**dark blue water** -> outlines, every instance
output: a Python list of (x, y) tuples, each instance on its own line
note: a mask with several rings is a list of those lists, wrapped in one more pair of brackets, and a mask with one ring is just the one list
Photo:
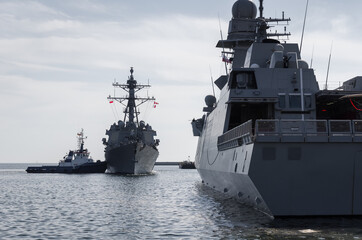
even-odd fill
[(0, 164), (0, 239), (362, 239), (362, 218), (348, 218), (344, 217), (326, 218), (289, 218), (273, 220), (267, 216), (241, 204), (202, 185), (200, 178), (196, 170), (181, 170), (174, 166), (156, 166), (154, 174), (146, 176), (119, 176), (107, 174), (68, 175), (56, 174), (27, 174), (24, 170), (27, 165), (15, 164)]

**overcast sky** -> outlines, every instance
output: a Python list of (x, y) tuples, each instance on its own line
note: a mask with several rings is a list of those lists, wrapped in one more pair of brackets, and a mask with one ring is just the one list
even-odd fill
[[(212, 93), (210, 78), (216, 79), (224, 72), (219, 51), (215, 46), (220, 37), (218, 14), (225, 38), (234, 0), (185, 0), (181, 1), (165, 0), (132, 0), (112, 1), (90, 0), (68, 1), (0, 0), (0, 147), (1, 153), (0, 162), (39, 162), (55, 163), (62, 158), (67, 151), (76, 147), (76, 133), (83, 127), (87, 136), (86, 145), (94, 159), (104, 160), (104, 147), (101, 140), (105, 135), (105, 130), (118, 118), (123, 119), (122, 107), (117, 105), (116, 117), (106, 97), (113, 92), (112, 82), (115, 78), (119, 82), (125, 82), (129, 75), (129, 67), (134, 67), (134, 76), (139, 83), (151, 82), (152, 88), (138, 93), (144, 96), (155, 96), (159, 105), (155, 110), (150, 103), (141, 108), (141, 117), (155, 129), (161, 141), (159, 161), (181, 161), (190, 156), (193, 161), (196, 150), (197, 138), (192, 136), (190, 119), (201, 117), (205, 96)], [(333, 49), (329, 84), (329, 88), (337, 88), (343, 81), (362, 74), (362, 32), (361, 1), (310, 0), (302, 57), (309, 63), (314, 49), (313, 65), (321, 88), (325, 81), (329, 51), (333, 40)], [(287, 28), (293, 34), (289, 42), (300, 42), (306, 0), (264, 0), (265, 17), (281, 17), (282, 11), (293, 20)]]

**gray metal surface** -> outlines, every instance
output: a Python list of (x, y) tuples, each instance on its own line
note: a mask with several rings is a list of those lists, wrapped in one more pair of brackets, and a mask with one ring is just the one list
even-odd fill
[(272, 19), (262, 17), (263, 6), (259, 7), (261, 17), (254, 18), (256, 7), (250, 7), (250, 1), (238, 0), (233, 7), (233, 17), (229, 25), (229, 34), (227, 40), (218, 41), (217, 47), (223, 48), (223, 52), (231, 62), (227, 74), (220, 77), (215, 83), (221, 91), (218, 101), (212, 106), (208, 103), (201, 118), (192, 120), (193, 135), (199, 137), (195, 160), (195, 164), (205, 185), (231, 196), (270, 215), (277, 216), (355, 215), (362, 215), (362, 107), (360, 103), (362, 98), (362, 77), (356, 77), (345, 81), (340, 88), (333, 90), (320, 90), (313, 71), (301, 57), (298, 45), (290, 43), (281, 43), (277, 40), (287, 36), (289, 32), (271, 34), (267, 29), (276, 21), (290, 22), (289, 18)]

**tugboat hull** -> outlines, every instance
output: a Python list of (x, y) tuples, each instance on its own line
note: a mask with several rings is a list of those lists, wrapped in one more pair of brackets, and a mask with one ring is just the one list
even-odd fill
[(94, 163), (86, 163), (80, 166), (74, 167), (74, 168), (70, 166), (69, 167), (55, 166), (49, 166), (33, 167), (29, 167), (26, 169), (27, 173), (104, 173), (106, 170), (107, 165), (106, 162), (96, 162)]
[(111, 173), (128, 174), (148, 174), (152, 172), (155, 162), (159, 154), (158, 150), (154, 147), (141, 143), (130, 143), (132, 144), (122, 145), (116, 148), (106, 151), (107, 172)]

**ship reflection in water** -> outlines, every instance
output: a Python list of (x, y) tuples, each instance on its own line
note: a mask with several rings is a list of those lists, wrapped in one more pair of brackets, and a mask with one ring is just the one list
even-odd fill
[(362, 217), (344, 217), (340, 216), (332, 217), (296, 217), (272, 218), (267, 215), (241, 203), (200, 183), (195, 185), (197, 190), (197, 194), (203, 198), (209, 200), (207, 210), (211, 212), (208, 220), (214, 222), (218, 229), (214, 231), (215, 235), (224, 236), (228, 238), (236, 239), (362, 239)]

